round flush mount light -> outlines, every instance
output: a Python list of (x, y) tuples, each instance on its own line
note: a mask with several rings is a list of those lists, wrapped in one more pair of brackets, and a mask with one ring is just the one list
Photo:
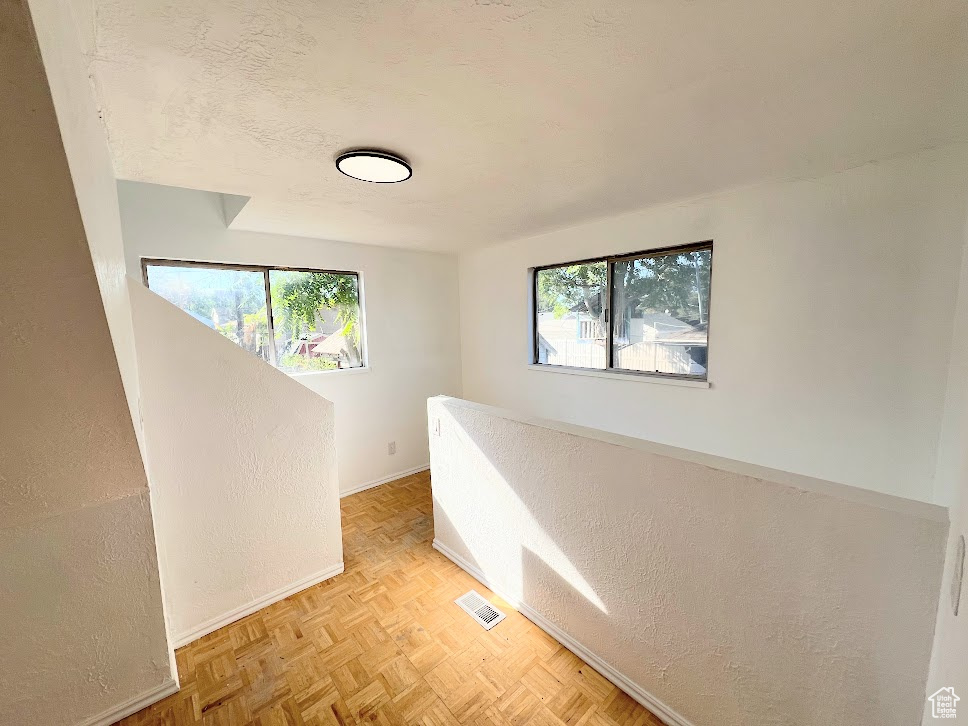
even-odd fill
[(336, 167), (342, 173), (354, 179), (376, 183), (393, 183), (405, 181), (411, 177), (412, 169), (405, 160), (395, 155), (381, 151), (366, 149), (361, 149), (344, 152), (336, 160)]

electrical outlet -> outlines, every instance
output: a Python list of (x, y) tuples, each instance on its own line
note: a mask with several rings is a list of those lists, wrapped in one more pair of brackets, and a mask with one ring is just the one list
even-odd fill
[(394, 455), (396, 451), (396, 441), (392, 441), (388, 443), (388, 455)]

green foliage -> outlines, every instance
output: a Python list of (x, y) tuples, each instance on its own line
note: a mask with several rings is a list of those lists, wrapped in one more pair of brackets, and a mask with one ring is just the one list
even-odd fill
[(673, 255), (665, 255), (616, 262), (614, 268), (614, 281), (616, 314), (631, 317), (643, 314), (668, 312), (670, 316), (686, 321), (698, 321), (705, 318), (708, 311), (708, 297), (711, 253), (707, 250)]
[[(665, 313), (685, 321), (705, 321), (708, 314), (708, 300), (711, 254), (707, 249), (675, 255), (663, 255), (615, 262), (614, 267), (614, 315), (628, 318), (650, 313)], [(537, 274), (537, 303), (539, 312), (552, 312), (557, 319), (576, 309), (595, 317), (601, 317), (607, 270), (606, 262), (599, 262), (539, 270)]]
[(257, 332), (268, 333), (268, 324), (266, 307), (264, 304), (259, 310), (253, 313), (245, 314), (244, 318), (244, 322), (247, 329), (252, 328)]
[(234, 320), (217, 326), (216, 329), (224, 336), (237, 343), (239, 342), (236, 333)]
[[(241, 346), (265, 359), (269, 359), (268, 323), (264, 274), (260, 271), (234, 269), (223, 267), (149, 265), (148, 274), (151, 289), (198, 318)], [(304, 338), (316, 332), (325, 311), (334, 311), (338, 331), (347, 341), (348, 365), (362, 365), (359, 349), (361, 340), (359, 294), (356, 275), (269, 269), (274, 328), (278, 341), (277, 354), (285, 359), (286, 343)], [(335, 367), (335, 362), (307, 356), (299, 356), (301, 363), (278, 361), (284, 367), (312, 370), (323, 370)]]
[(313, 358), (295, 354), (283, 355), (279, 363), (280, 367), (285, 370), (306, 371), (315, 371), (332, 370), (337, 368), (336, 362), (325, 358)]
[(292, 341), (316, 329), (318, 315), (322, 309), (334, 309), (337, 314), (337, 322), (343, 326), (343, 335), (354, 342), (358, 347), (360, 338), (359, 321), (359, 297), (356, 276), (323, 272), (272, 271), (269, 272), (274, 314), (282, 311), (281, 319), (274, 320), (276, 331)]
[(602, 292), (604, 291), (607, 272), (606, 262), (588, 263), (540, 270), (537, 275), (538, 312), (553, 312), (556, 318), (561, 318), (576, 306), (581, 306), (590, 314), (598, 318), (602, 311)]

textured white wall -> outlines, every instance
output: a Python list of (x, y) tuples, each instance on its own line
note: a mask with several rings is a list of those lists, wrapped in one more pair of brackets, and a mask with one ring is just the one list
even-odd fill
[(333, 405), (214, 332), (132, 279), (130, 286), (142, 391), (142, 404), (156, 524), (173, 640), (179, 644), (213, 629), (228, 617), (303, 582), (302, 587), (342, 571), (342, 553)]
[[(876, 163), (819, 179), (764, 185), (654, 208), (463, 254), (460, 259), (463, 396), (469, 399), (930, 502), (937, 448), (968, 187), (964, 170), (968, 147), (954, 146), (932, 152)], [(691, 242), (714, 238), (708, 390), (668, 386), (640, 380), (615, 380), (565, 375), (527, 368), (529, 338), (527, 269), (532, 266)]]
[[(959, 295), (954, 327), (943, 428), (938, 451), (937, 486), (943, 500), (949, 502), (951, 523), (931, 667), (926, 696), (943, 687), (953, 687), (962, 700), (961, 704), (968, 704), (968, 597), (968, 586), (963, 586), (958, 617), (954, 615), (950, 594), (951, 581), (954, 571), (955, 546), (960, 535), (968, 538), (968, 253), (962, 257)], [(929, 703), (925, 701), (925, 723), (932, 723)], [(964, 240), (968, 251), (968, 226)], [(962, 712), (968, 710), (968, 706), (961, 705)]]
[(70, 725), (106, 713), (126, 702), (173, 688), (145, 472), (130, 414), (91, 250), (97, 242), (87, 237), (26, 2), (0, 3), (0, 83), (5, 98), (0, 107), (0, 156), (6, 169), (0, 191), (0, 246), (4, 251), (0, 274), (0, 616), (0, 718), (4, 724)]
[[(363, 279), (369, 371), (300, 375), (295, 379), (335, 403), (340, 482), (344, 492), (428, 464), (425, 401), (429, 395), (459, 393), (460, 385), (457, 273), (456, 259), (452, 256), (267, 234), (227, 231), (223, 220), (220, 194), (128, 182), (118, 182), (129, 274), (141, 278), (140, 257), (155, 257), (360, 271)], [(387, 442), (397, 441), (396, 455), (388, 455)]]
[(432, 478), (436, 540), (482, 573), (496, 588), (530, 607), (652, 696), (694, 724), (778, 726), (911, 726), (921, 713), (947, 525), (943, 508), (593, 430), (537, 419), (455, 399), (437, 398), (429, 402), (430, 429), (440, 420), (440, 435), (431, 435)]
[(81, 51), (79, 33), (81, 26), (73, 15), (78, 6), (54, 0), (28, 0), (35, 21), (38, 39), (79, 208), (99, 285), (131, 416), (142, 452), (144, 443), (137, 402), (138, 382), (130, 308), (128, 302), (125, 277), (126, 270), (114, 171), (105, 135), (89, 78), (89, 61)]

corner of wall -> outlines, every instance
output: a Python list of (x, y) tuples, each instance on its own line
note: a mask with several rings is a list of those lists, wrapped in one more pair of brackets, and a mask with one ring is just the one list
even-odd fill
[(101, 294), (118, 366), (139, 448), (143, 456), (145, 451), (144, 436), (138, 409), (138, 373), (135, 360), (133, 331), (130, 308), (124, 282), (125, 265), (116, 182), (105, 131), (98, 114), (93, 85), (88, 73), (89, 61), (83, 52), (79, 35), (81, 25), (74, 16), (76, 4), (44, 0), (28, 0), (68, 164), (73, 181), (77, 203)]
[(925, 694), (925, 723), (930, 717), (927, 696), (938, 688), (951, 686), (962, 692), (968, 691), (968, 623), (964, 622), (966, 593), (962, 592), (960, 621), (955, 618), (948, 594), (952, 577), (952, 559), (957, 539), (968, 529), (968, 451), (965, 443), (968, 438), (968, 222), (966, 222), (957, 301), (952, 328), (952, 337), (941, 430), (938, 447), (934, 483), (935, 501), (949, 508), (950, 522), (946, 556), (934, 633), (931, 660)]

